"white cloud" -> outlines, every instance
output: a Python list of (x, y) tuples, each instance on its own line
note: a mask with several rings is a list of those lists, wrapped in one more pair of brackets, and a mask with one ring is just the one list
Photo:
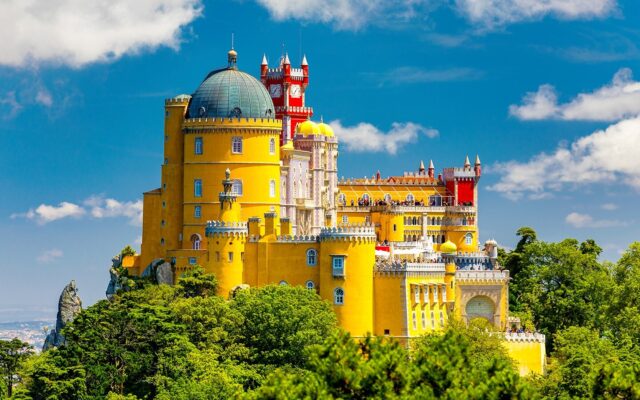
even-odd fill
[(401, 148), (410, 143), (415, 143), (421, 134), (432, 139), (439, 135), (439, 131), (411, 122), (402, 123), (396, 122), (392, 123), (391, 129), (387, 132), (383, 132), (373, 125), (369, 123), (360, 123), (354, 126), (348, 127), (342, 125), (341, 121), (337, 120), (331, 122), (332, 127), (341, 144), (345, 146), (347, 151), (356, 152), (385, 152), (392, 155), (396, 154)]
[(4, 97), (0, 99), (0, 113), (3, 119), (8, 120), (14, 118), (19, 113), (23, 106), (17, 101), (16, 92), (14, 91), (10, 91), (5, 93)]
[(37, 261), (40, 263), (50, 263), (60, 258), (64, 255), (63, 251), (54, 248), (54, 249), (44, 251), (37, 257)]
[(575, 228), (605, 228), (623, 226), (627, 224), (623, 222), (616, 220), (599, 219), (594, 219), (591, 215), (572, 212), (565, 217), (565, 222)]
[(46, 2), (34, 0), (5, 0), (0, 3), (0, 36), (5, 38), (0, 56), (0, 64), (15, 67), (44, 63), (60, 64), (79, 67), (90, 63), (117, 59), (126, 54), (130, 54), (163, 46), (179, 48), (183, 28), (202, 14), (201, 0), (91, 0), (50, 0)]
[(562, 19), (568, 20), (602, 18), (608, 16), (616, 10), (617, 6), (616, 0), (497, 0), (456, 0), (455, 4), (459, 12), (472, 22), (490, 29), (504, 25), (524, 21), (541, 19), (546, 16), (552, 16)]
[(558, 104), (557, 95), (553, 86), (547, 84), (540, 86), (537, 92), (527, 93), (523, 99), (523, 105), (510, 105), (509, 110), (511, 115), (523, 120), (559, 119), (566, 120), (614, 121), (640, 115), (640, 82), (634, 80), (630, 69), (622, 68), (614, 76), (611, 83), (588, 93), (581, 93), (568, 103)]
[(616, 204), (612, 203), (606, 203), (601, 205), (601, 208), (608, 211), (613, 211), (619, 208), (618, 207)]
[(109, 198), (103, 198), (99, 196), (92, 196), (83, 203), (89, 208), (92, 217), (100, 219), (104, 218), (123, 217), (129, 218), (132, 225), (142, 226), (142, 213), (143, 205), (141, 200), (124, 202)]
[(500, 180), (487, 189), (499, 192), (512, 199), (518, 199), (525, 195), (534, 198), (560, 190), (569, 186), (594, 184), (621, 183), (640, 190), (640, 120), (640, 116), (622, 121), (577, 140), (567, 147), (559, 147), (552, 154), (543, 153), (536, 155), (526, 162), (511, 161), (497, 164), (490, 169), (501, 175)]
[(61, 202), (57, 206), (42, 204), (36, 208), (23, 213), (15, 213), (10, 216), (12, 219), (19, 218), (25, 218), (36, 222), (41, 225), (58, 220), (69, 218), (80, 218), (88, 215), (96, 219), (123, 217), (127, 217), (132, 225), (140, 226), (142, 222), (142, 201), (126, 201), (122, 202), (117, 200), (100, 196), (91, 196), (80, 205), (69, 202)]
[(273, 19), (278, 21), (293, 19), (309, 22), (318, 22), (331, 24), (336, 28), (342, 30), (357, 30), (370, 23), (383, 24), (401, 20), (409, 20), (423, 14), (426, 8), (435, 2), (431, 0), (393, 0), (389, 1), (379, 0), (256, 0), (256, 2), (266, 8)]
[(37, 92), (35, 99), (36, 102), (46, 107), (51, 107), (53, 104), (53, 99), (51, 94), (45, 87)]

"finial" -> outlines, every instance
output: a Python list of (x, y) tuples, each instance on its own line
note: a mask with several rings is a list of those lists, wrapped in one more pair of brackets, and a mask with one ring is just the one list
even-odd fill
[(268, 61), (266, 57), (266, 54), (263, 53), (263, 57), (261, 65), (268, 65)]
[(303, 66), (308, 66), (307, 57), (306, 59), (306, 55), (307, 54), (303, 55), (303, 58), (301, 64)]
[(425, 169), (424, 163), (423, 160), (420, 161), (419, 172), (423, 172)]
[(476, 154), (475, 165), (481, 165), (480, 158), (479, 160), (479, 156), (480, 155)]
[(286, 65), (290, 65), (290, 61), (288, 55), (288, 53), (285, 53), (285, 56), (283, 64)]
[(465, 165), (465, 167), (470, 166), (470, 163), (468, 155), (467, 155), (465, 159), (464, 167)]
[(434, 169), (434, 165), (432, 160), (430, 160), (429, 165), (429, 169)]
[(228, 181), (230, 179), (231, 173), (230, 169), (228, 167), (225, 171), (225, 177)]

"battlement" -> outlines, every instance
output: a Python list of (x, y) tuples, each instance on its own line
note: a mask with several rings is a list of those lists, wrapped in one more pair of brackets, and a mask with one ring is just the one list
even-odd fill
[[(191, 118), (184, 121), (183, 127), (187, 129), (189, 128), (220, 127), (229, 128), (267, 128), (281, 130), (282, 128), (282, 121), (278, 119), (272, 118), (233, 118)], [(256, 127), (256, 124), (260, 124), (260, 126)]]
[(505, 282), (509, 280), (509, 271), (505, 270), (456, 270), (456, 280), (461, 283), (500, 283)]
[(319, 242), (320, 236), (312, 235), (285, 235), (281, 236), (276, 237), (277, 242), (284, 242), (288, 243), (292, 242), (301, 243), (314, 243)]
[(506, 341), (511, 342), (530, 342), (545, 343), (546, 339), (545, 335), (540, 333), (522, 332), (506, 332), (503, 337)]
[(172, 98), (165, 99), (165, 105), (187, 105), (191, 99), (191, 95), (181, 94), (183, 95), (179, 95)]
[(440, 260), (433, 262), (418, 262), (396, 261), (377, 262), (374, 267), (375, 272), (424, 272), (444, 274), (445, 272), (445, 263)]
[(347, 225), (329, 228), (321, 228), (320, 240), (345, 239), (364, 239), (374, 241), (376, 239), (374, 226), (368, 224), (361, 224), (357, 225)]
[(276, 113), (298, 113), (308, 115), (312, 115), (313, 113), (313, 108), (311, 107), (289, 106), (277, 106), (275, 109)]
[(457, 178), (476, 178), (476, 172), (472, 169), (468, 169), (457, 167), (453, 168), (446, 168), (443, 170), (444, 176), (445, 181), (451, 180)]
[(247, 223), (243, 222), (234, 222), (212, 221), (207, 221), (205, 232), (205, 236), (210, 236), (220, 234), (248, 234)]

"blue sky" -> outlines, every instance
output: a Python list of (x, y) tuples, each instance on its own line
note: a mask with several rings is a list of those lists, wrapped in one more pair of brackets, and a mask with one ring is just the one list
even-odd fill
[(344, 0), (253, 0), (218, 2), (183, 0), (96, 1), (54, 0), (37, 9), (20, 0), (0, 3), (0, 34), (13, 39), (0, 45), (0, 248), (4, 257), (1, 264), (0, 321), (24, 317), (54, 317), (56, 300), (65, 283), (75, 278), (86, 305), (104, 297), (111, 255), (140, 239), (140, 193), (158, 187), (162, 149), (163, 99), (194, 91), (207, 72), (224, 65), (233, 31), (241, 70), (257, 75), (263, 52), (274, 65), (284, 48), (295, 65), (306, 52), (311, 76), (306, 100), (325, 121), (331, 121), (342, 143), (339, 165), (341, 176), (389, 175), (416, 169), (420, 160), (433, 160), (437, 169), (462, 165), (465, 155), (480, 155), (485, 171), (480, 182), (480, 239), (494, 238), (507, 247), (514, 245), (516, 228), (531, 225), (543, 240), (594, 238), (605, 250), (603, 259), (615, 260), (628, 244), (640, 238), (638, 203), (640, 186), (640, 98), (640, 58), (640, 3), (632, 0), (408, 0), (384, 1)]

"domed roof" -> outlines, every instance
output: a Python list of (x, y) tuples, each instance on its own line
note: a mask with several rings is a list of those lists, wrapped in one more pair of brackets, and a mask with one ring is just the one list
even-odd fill
[(313, 135), (318, 135), (321, 133), (318, 124), (317, 124), (310, 120), (307, 120), (296, 125), (296, 133), (301, 134), (304, 136)]
[(327, 124), (323, 122), (321, 122), (318, 126), (320, 133), (328, 137), (334, 137), (335, 135), (333, 130), (330, 125)]
[(447, 241), (440, 246), (440, 251), (443, 253), (451, 254), (455, 254), (457, 251), (457, 247), (454, 243), (450, 241)]
[(251, 75), (238, 70), (235, 64), (235, 54), (229, 53), (229, 67), (210, 72), (192, 96), (188, 109), (187, 118), (275, 118), (274, 107), (271, 97), (263, 84)]

